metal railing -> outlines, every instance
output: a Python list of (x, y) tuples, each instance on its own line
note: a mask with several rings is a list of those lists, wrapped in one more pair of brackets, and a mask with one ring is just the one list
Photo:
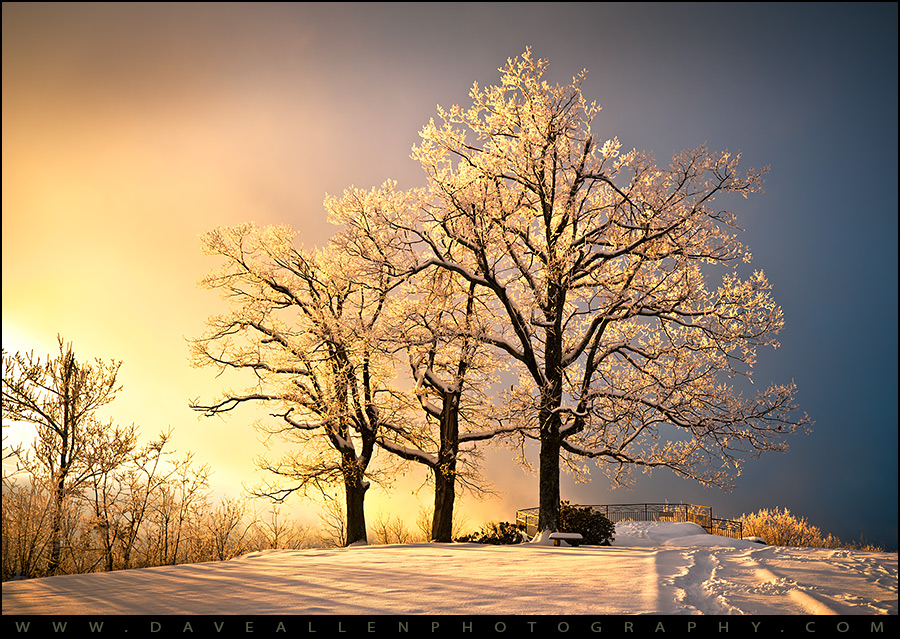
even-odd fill
[[(650, 503), (637, 504), (583, 505), (571, 505), (580, 508), (589, 507), (601, 513), (614, 523), (621, 521), (660, 521), (697, 523), (709, 533), (726, 537), (742, 539), (742, 521), (713, 518), (712, 507), (692, 504)], [(537, 534), (538, 514), (539, 510), (537, 507), (518, 510), (516, 514), (516, 522), (530, 538)]]

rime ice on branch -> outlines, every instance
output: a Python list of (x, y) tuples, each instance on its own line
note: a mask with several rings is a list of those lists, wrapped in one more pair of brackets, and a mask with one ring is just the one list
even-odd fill
[(225, 413), (246, 402), (259, 402), (272, 407), (281, 425), (273, 431), (294, 442), (298, 450), (276, 462), (261, 459), (261, 466), (276, 474), (281, 483), (259, 489), (260, 493), (280, 501), (293, 492), (338, 486), (346, 498), (347, 544), (367, 541), (363, 506), (377, 433), (388, 406), (378, 406), (378, 396), (390, 371), (377, 355), (375, 339), (389, 287), (386, 276), (379, 279), (371, 272), (364, 282), (353, 277), (343, 256), (330, 250), (305, 252), (293, 246), (293, 231), (284, 226), (259, 229), (249, 224), (207, 233), (203, 238), (205, 252), (226, 258), (223, 268), (204, 279), (205, 286), (220, 290), (232, 303), (232, 313), (210, 318), (208, 334), (192, 343), (195, 364), (253, 371), (256, 385), (244, 392), (227, 391), (218, 401), (204, 406), (195, 401), (194, 408), (208, 415)]

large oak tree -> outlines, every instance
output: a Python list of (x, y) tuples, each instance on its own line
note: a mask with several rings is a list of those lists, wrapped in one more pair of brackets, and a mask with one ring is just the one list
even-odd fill
[[(774, 346), (784, 320), (761, 270), (742, 277), (739, 269), (751, 256), (736, 238), (736, 215), (717, 206), (720, 196), (747, 196), (760, 190), (764, 171), (738, 171), (739, 155), (699, 148), (675, 154), (668, 166), (659, 166), (648, 153), (624, 150), (617, 139), (598, 140), (591, 128), (599, 109), (580, 93), (584, 72), (566, 86), (552, 86), (543, 78), (548, 64), (526, 52), (503, 67), (500, 85), (471, 89), (472, 107), (439, 109), (440, 123), (428, 123), (413, 154), (426, 172), (427, 184), (415, 209), (377, 211), (367, 224), (391, 229), (417, 256), (411, 272), (439, 269), (461, 276), (482, 300), (479, 339), (518, 369), (520, 376), (507, 408), (525, 434), (539, 441), (540, 530), (558, 530), (560, 462), (577, 470), (587, 457), (599, 461), (616, 482), (625, 482), (632, 467), (665, 468), (707, 484), (727, 486), (745, 455), (785, 449), (784, 436), (808, 425), (806, 417), (793, 418), (795, 385), (773, 385), (749, 398), (741, 394), (728, 377), (749, 377), (758, 346)], [(716, 269), (721, 282), (711, 283)]]

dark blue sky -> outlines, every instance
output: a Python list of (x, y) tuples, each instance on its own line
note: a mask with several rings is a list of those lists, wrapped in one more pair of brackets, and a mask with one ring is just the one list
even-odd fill
[[(367, 189), (393, 177), (403, 189), (424, 183), (408, 152), (438, 105), (467, 104), (470, 85), (495, 83), (499, 67), (528, 47), (551, 63), (550, 80), (563, 84), (585, 67), (584, 95), (604, 108), (594, 121), (595, 139), (619, 138), (624, 146), (653, 151), (662, 163), (672, 152), (701, 145), (742, 152), (744, 167), (770, 165), (764, 194), (735, 205), (756, 268), (764, 269), (787, 319), (779, 350), (760, 351), (755, 376), (759, 385), (797, 381), (799, 406), (816, 422), (812, 435), (795, 437), (790, 452), (750, 462), (733, 493), (702, 489), (662, 472), (639, 480), (635, 489), (610, 491), (602, 477), (587, 485), (564, 484), (564, 498), (583, 503), (690, 501), (711, 505), (719, 516), (734, 517), (766, 507), (784, 507), (845, 540), (860, 536), (897, 550), (897, 218), (897, 4), (849, 4), (568, 4), (564, 3), (442, 4), (17, 5), (3, 4), (3, 344), (50, 353), (58, 331), (94, 356), (125, 359), (126, 391), (116, 405), (152, 434), (167, 424), (179, 425), (177, 446), (195, 450), (224, 477), (241, 477), (253, 466), (244, 444), (211, 435), (187, 410), (187, 399), (215, 392), (210, 373), (188, 370), (183, 338), (199, 335), (205, 317), (220, 310), (214, 295), (200, 296), (193, 285), (212, 265), (199, 255), (197, 235), (214, 226), (249, 221), (294, 224), (307, 244), (322, 244), (329, 235), (321, 198), (353, 185)], [(512, 519), (515, 508), (537, 505), (536, 479), (507, 466), (500, 452), (493, 472), (505, 497), (493, 519)]]
[(756, 383), (797, 381), (799, 405), (816, 421), (812, 435), (794, 438), (790, 452), (749, 463), (733, 494), (701, 489), (662, 473), (639, 483), (635, 490), (610, 492), (600, 485), (570, 487), (572, 501), (693, 500), (712, 505), (721, 516), (734, 516), (763, 507), (780, 506), (845, 539), (862, 535), (897, 549), (897, 5), (679, 5), (596, 8), (569, 42), (593, 42), (553, 56), (567, 44), (535, 41), (535, 50), (549, 57), (555, 69), (584, 51), (591, 74), (584, 91), (605, 107), (597, 122), (603, 136), (606, 123), (625, 145), (654, 150), (661, 160), (674, 150), (702, 144), (741, 151), (748, 166), (770, 165), (764, 195), (736, 205), (744, 239), (754, 252), (753, 266), (766, 272), (787, 318), (779, 350), (759, 353)]

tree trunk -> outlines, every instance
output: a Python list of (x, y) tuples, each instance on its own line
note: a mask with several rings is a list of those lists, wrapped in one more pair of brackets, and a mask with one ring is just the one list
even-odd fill
[(61, 366), (60, 397), (62, 402), (63, 416), (62, 428), (57, 430), (60, 439), (58, 475), (54, 479), (53, 492), (54, 506), (50, 542), (50, 553), (48, 561), (48, 573), (52, 576), (59, 572), (61, 563), (62, 531), (63, 510), (66, 496), (66, 482), (72, 461), (70, 450), (75, 448), (76, 429), (75, 408), (77, 393), (76, 373), (77, 368), (74, 356), (70, 348), (66, 353)]
[(555, 532), (559, 530), (560, 500), (560, 440), (557, 429), (556, 433), (542, 432), (539, 465), (539, 502), (538, 535), (543, 531)]
[(63, 504), (64, 506), (63, 490), (62, 486), (57, 486), (54, 490), (54, 512), (52, 518), (50, 540), (50, 553), (47, 566), (48, 574), (51, 576), (58, 574), (61, 562), (62, 530)]
[(111, 533), (108, 519), (101, 520), (105, 526), (101, 527), (104, 556), (104, 561), (107, 572), (112, 572), (114, 569), (114, 538)]
[(455, 473), (456, 461), (454, 457), (449, 467), (442, 465), (435, 469), (435, 487), (434, 514), (432, 524), (432, 541), (448, 543), (452, 541), (452, 530), (455, 495)]
[(66, 485), (65, 480), (68, 470), (68, 464), (64, 454), (61, 458), (59, 476), (54, 483), (53, 494), (54, 511), (51, 524), (50, 545), (50, 554), (48, 560), (48, 574), (52, 576), (58, 574), (61, 566), (62, 531), (65, 502)]
[(459, 404), (461, 391), (444, 392), (441, 420), (441, 430), (440, 447), (437, 466), (434, 470), (435, 478), (435, 498), (431, 540), (439, 542), (452, 542), (452, 528), (455, 497), (455, 479), (459, 441)]
[(347, 524), (345, 544), (348, 546), (355, 543), (367, 544), (367, 536), (364, 509), (364, 499), (368, 486), (362, 477), (355, 474), (345, 476), (345, 489)]
[(544, 370), (546, 385), (542, 392), (539, 420), (541, 445), (539, 463), (539, 507), (538, 534), (544, 531), (559, 532), (560, 503), (560, 468), (561, 438), (560, 433), (562, 425), (559, 409), (562, 403), (562, 333), (559, 323), (565, 298), (563, 292), (555, 287), (551, 287), (550, 299), (555, 300), (557, 322), (554, 327), (547, 331)]

